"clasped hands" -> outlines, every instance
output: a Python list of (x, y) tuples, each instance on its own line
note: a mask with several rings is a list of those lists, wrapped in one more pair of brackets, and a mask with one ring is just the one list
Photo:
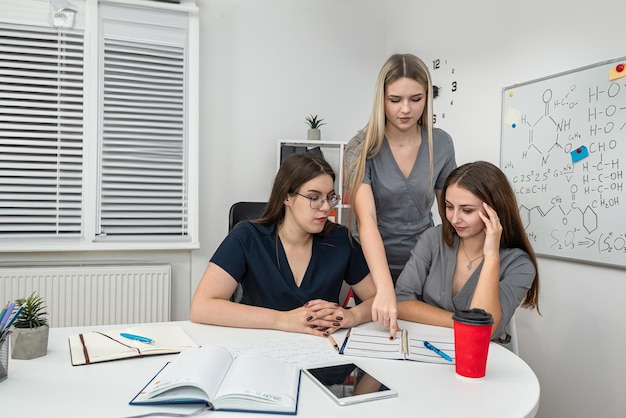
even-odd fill
[(304, 306), (285, 312), (287, 323), (287, 327), (288, 331), (306, 333), (326, 337), (330, 335), (339, 329), (353, 326), (355, 321), (349, 309), (345, 309), (338, 303), (318, 299), (307, 302)]

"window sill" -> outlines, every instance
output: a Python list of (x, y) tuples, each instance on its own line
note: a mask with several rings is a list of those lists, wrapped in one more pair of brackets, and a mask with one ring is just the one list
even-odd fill
[(0, 245), (0, 253), (15, 252), (69, 252), (98, 251), (121, 251), (158, 250), (191, 250), (200, 248), (199, 242), (143, 242), (86, 242), (81, 240), (61, 242), (57, 239), (54, 243), (40, 242), (35, 244), (31, 241), (27, 243), (13, 242), (6, 244)]

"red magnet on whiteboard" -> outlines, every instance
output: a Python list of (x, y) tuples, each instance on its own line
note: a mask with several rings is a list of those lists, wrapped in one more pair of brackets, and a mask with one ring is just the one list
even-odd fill
[(588, 150), (586, 146), (583, 145), (570, 152), (571, 158), (572, 158), (572, 162), (576, 162), (579, 161), (584, 158), (589, 156), (589, 154)]
[(624, 77), (626, 77), (626, 73), (625, 69), (626, 69), (625, 63), (620, 63), (612, 67), (609, 68), (609, 79), (610, 81), (618, 79)]

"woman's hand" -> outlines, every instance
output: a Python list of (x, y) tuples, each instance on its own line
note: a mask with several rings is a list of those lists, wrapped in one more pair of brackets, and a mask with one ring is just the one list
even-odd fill
[(337, 303), (317, 299), (308, 302), (302, 307), (289, 311), (283, 313), (283, 321), (279, 329), (287, 331), (305, 333), (326, 337), (344, 326), (350, 327), (352, 320), (348, 310), (344, 309)]
[(483, 202), (484, 213), (479, 211), (480, 216), (485, 225), (484, 231), (485, 237), (483, 248), (484, 259), (479, 278), (470, 304), (470, 308), (481, 308), (492, 314), (494, 321), (492, 328), (493, 333), (499, 326), (502, 316), (499, 287), (500, 281), (500, 262), (499, 253), (502, 228), (498, 215), (490, 206)]
[(372, 311), (372, 320), (379, 323), (385, 327), (390, 329), (390, 339), (394, 339), (399, 328), (397, 321), (397, 304), (395, 292), (391, 286), (390, 289), (383, 290), (383, 289), (378, 290), (374, 298), (371, 311)]
[(502, 232), (502, 226), (496, 212), (490, 206), (483, 202), (483, 206), (485, 213), (479, 211), (479, 215), (484, 223), (485, 225), (485, 239), (483, 249), (483, 253), (485, 257), (496, 255), (499, 256), (500, 241)]

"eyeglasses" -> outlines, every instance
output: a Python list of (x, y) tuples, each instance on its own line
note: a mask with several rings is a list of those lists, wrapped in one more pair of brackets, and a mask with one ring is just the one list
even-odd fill
[(340, 195), (335, 194), (329, 197), (325, 198), (319, 194), (315, 194), (311, 196), (307, 196), (296, 192), (296, 194), (309, 200), (310, 206), (313, 209), (319, 209), (323, 206), (325, 202), (328, 202), (331, 208), (335, 208), (341, 199)]

